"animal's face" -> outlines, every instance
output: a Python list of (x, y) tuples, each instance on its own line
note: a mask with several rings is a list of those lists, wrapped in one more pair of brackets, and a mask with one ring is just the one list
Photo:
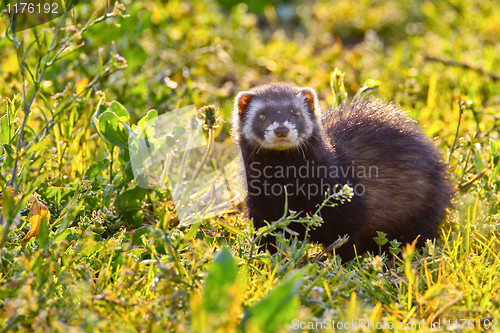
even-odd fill
[(297, 147), (311, 136), (316, 125), (316, 95), (311, 88), (300, 88), (281, 84), (260, 87), (250, 92), (241, 92), (236, 98), (236, 107), (239, 135), (244, 137), (251, 142), (259, 145), (263, 148), (275, 150), (285, 150)]

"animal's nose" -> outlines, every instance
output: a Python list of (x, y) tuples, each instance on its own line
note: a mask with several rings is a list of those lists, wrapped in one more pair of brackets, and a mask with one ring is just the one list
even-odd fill
[(288, 127), (284, 126), (280, 126), (275, 129), (274, 130), (275, 135), (279, 138), (283, 138), (287, 136), (288, 135), (290, 131)]

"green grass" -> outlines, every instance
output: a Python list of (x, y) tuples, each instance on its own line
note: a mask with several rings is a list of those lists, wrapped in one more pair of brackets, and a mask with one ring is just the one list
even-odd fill
[[(0, 329), (7, 331), (235, 331), (264, 332), (287, 331), (302, 322), (302, 331), (315, 331), (307, 324), (360, 321), (387, 324), (381, 331), (401, 331), (399, 324), (419, 331), (440, 323), (442, 330), (481, 332), (500, 320), (500, 84), (499, 8), (494, 0), (414, 1), (277, 1), (273, 7), (257, 1), (252, 7), (227, 1), (127, 1), (108, 9), (103, 2), (81, 2), (66, 16), (37, 27), (13, 34), (1, 19), (0, 60), (0, 204), (2, 208), (0, 237)], [(318, 260), (321, 247), (291, 239), (283, 242), (280, 253), (273, 256), (255, 251), (256, 238), (266, 230), (254, 231), (249, 221), (232, 209), (213, 219), (185, 226), (179, 224), (169, 190), (143, 190), (134, 182), (126, 147), (128, 133), (121, 121), (133, 129), (153, 108), (160, 114), (189, 105), (217, 105), (224, 124), (208, 131), (215, 141), (230, 141), (229, 119), (236, 93), (259, 83), (285, 81), (315, 88), (324, 110), (336, 102), (329, 80), (336, 67), (344, 73), (345, 90), (351, 97), (367, 83), (381, 82), (374, 95), (393, 101), (409, 111), (441, 149), (457, 192), (437, 240), (418, 252), (411, 247), (401, 248), (402, 257), (365, 255), (343, 266), (330, 252)], [(40, 217), (39, 235), (23, 242), (30, 229), (30, 218)], [(29, 200), (34, 194), (51, 214), (36, 215)], [(281, 227), (293, 222), (291, 217), (281, 220)]]

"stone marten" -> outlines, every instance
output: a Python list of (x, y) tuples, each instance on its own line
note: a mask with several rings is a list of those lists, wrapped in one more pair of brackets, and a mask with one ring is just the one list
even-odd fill
[[(310, 88), (301, 88), (287, 84), (280, 83), (260, 86), (248, 91), (241, 92), (236, 96), (233, 117), (233, 135), (240, 148), (246, 183), (246, 210), (256, 229), (277, 220), (284, 214), (286, 194), (289, 209), (304, 214), (313, 214), (329, 194), (347, 184), (353, 189), (354, 194), (350, 201), (334, 206), (324, 206), (319, 213), (324, 221), (320, 227), (310, 231), (310, 239), (326, 246), (337, 240), (339, 236), (349, 235), (348, 242), (335, 251), (345, 262), (355, 257), (354, 245), (358, 253), (369, 251), (378, 252), (379, 246), (373, 241), (377, 231), (385, 232), (389, 240), (396, 239), (403, 243), (411, 243), (417, 238), (417, 246), (423, 246), (426, 240), (435, 238), (452, 196), (453, 190), (440, 154), (434, 145), (401, 109), (378, 99), (369, 99), (345, 104), (322, 114), (315, 91)], [(306, 229), (300, 224), (292, 223), (289, 227), (303, 237)], [(270, 251), (274, 252), (274, 237), (263, 239)]]

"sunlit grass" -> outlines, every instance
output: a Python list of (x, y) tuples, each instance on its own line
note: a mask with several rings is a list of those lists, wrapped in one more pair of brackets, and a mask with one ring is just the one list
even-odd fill
[[(496, 325), (500, 329), (500, 151), (499, 18), (500, 10), (495, 1), (416, 2), (412, 1), (311, 1), (290, 3), (283, 0), (265, 8), (228, 2), (172, 0), (164, 3), (123, 1), (123, 6), (106, 7), (106, 2), (81, 3), (62, 21), (56, 20), (30, 30), (1, 35), (0, 44), (0, 203), (2, 211), (0, 262), (0, 327), (6, 331), (236, 331), (286, 331), (300, 323), (334, 322), (362, 321), (427, 328), (440, 323), (442, 330), (483, 331)], [(158, 115), (187, 105), (216, 105), (226, 122), (206, 137), (229, 142), (229, 119), (235, 94), (254, 85), (273, 81), (287, 81), (317, 89), (323, 109), (334, 105), (341, 92), (353, 97), (364, 84), (379, 85), (374, 94), (401, 104), (443, 151), (457, 193), (441, 231), (441, 237), (418, 252), (411, 247), (401, 248), (401, 257), (366, 255), (343, 265), (330, 252), (318, 259), (321, 247), (289, 239), (275, 256), (255, 251), (255, 237), (260, 235), (235, 208), (220, 217), (180, 228), (169, 190), (143, 190), (134, 182), (125, 148), (128, 128), (158, 111)], [(31, 198), (37, 198), (51, 213), (46, 227)], [(331, 74), (336, 68), (345, 73), (343, 86), (330, 87)], [(0, 20), (0, 31), (8, 29), (5, 20)], [(31, 226), (40, 227), (37, 237)], [(285, 227), (292, 217), (281, 221)]]

